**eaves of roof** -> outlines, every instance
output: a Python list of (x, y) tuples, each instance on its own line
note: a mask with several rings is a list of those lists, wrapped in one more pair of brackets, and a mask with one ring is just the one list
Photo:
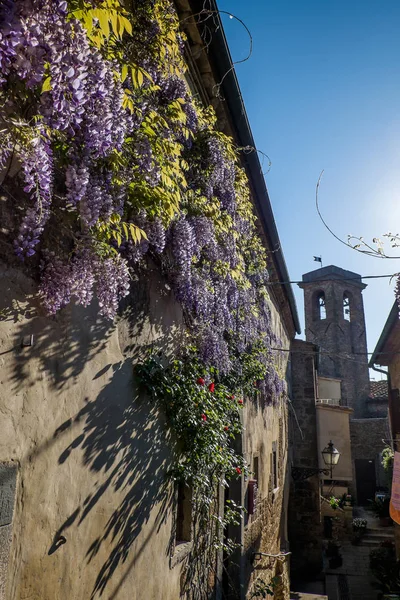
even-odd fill
[[(373, 367), (374, 364), (387, 365), (387, 360), (384, 359), (383, 351), (386, 343), (391, 333), (393, 328), (399, 320), (399, 308), (396, 300), (395, 301), (390, 312), (387, 320), (381, 334), (374, 351), (369, 362), (369, 366)], [(381, 359), (379, 356), (381, 353)]]
[[(209, 0), (207, 9), (214, 12), (213, 19), (207, 24), (212, 30), (211, 39), (208, 46), (208, 56), (220, 84), (220, 94), (226, 103), (236, 141), (240, 147), (256, 148), (231, 56), (215, 0)], [(270, 248), (273, 252), (273, 258), (277, 273), (285, 293), (289, 305), (294, 327), (297, 333), (301, 333), (300, 324), (295, 300), (291, 284), (274, 217), (258, 153), (254, 151), (244, 154), (243, 160), (252, 190), (253, 197), (263, 230)], [(191, 0), (190, 3), (194, 14), (198, 14), (204, 8), (203, 0)]]

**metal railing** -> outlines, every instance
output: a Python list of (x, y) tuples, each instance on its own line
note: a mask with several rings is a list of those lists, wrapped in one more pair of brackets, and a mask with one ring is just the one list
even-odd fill
[(341, 406), (341, 401), (340, 399), (324, 398), (317, 398), (316, 400), (316, 404), (322, 404), (334, 406)]

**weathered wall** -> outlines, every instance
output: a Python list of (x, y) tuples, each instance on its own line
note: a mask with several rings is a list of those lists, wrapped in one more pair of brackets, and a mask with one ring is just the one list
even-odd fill
[[(279, 575), (280, 580), (276, 594), (277, 600), (286, 600), (289, 596), (288, 571), (288, 563), (265, 557), (259, 559), (252, 563), (253, 552), (261, 552), (275, 554), (285, 551), (287, 539), (286, 528), (288, 492), (287, 486), (288, 412), (287, 400), (284, 396), (272, 405), (268, 405), (256, 396), (252, 399), (247, 399), (243, 413), (245, 427), (243, 449), (247, 461), (254, 474), (256, 463), (258, 472), (258, 486), (257, 507), (254, 515), (245, 515), (242, 530), (243, 555), (241, 560), (242, 578), (246, 597), (251, 596), (256, 579), (268, 583), (274, 575)], [(275, 299), (271, 296), (271, 305), (273, 328), (285, 349), (290, 345), (289, 337), (280, 317)], [(286, 375), (288, 368), (288, 353), (282, 353), (276, 359), (282, 375)], [(243, 505), (248, 508), (248, 494), (247, 483), (243, 485)], [(275, 475), (273, 456), (275, 451), (276, 463)]]
[[(279, 404), (264, 411), (256, 405), (249, 403), (246, 407), (245, 422), (249, 424), (245, 439), (246, 447), (245, 454), (248, 463), (254, 470), (254, 459), (258, 458), (258, 490), (257, 507), (254, 515), (245, 515), (243, 533), (243, 575), (249, 595), (255, 582), (258, 578), (266, 582), (274, 575), (277, 567), (276, 560), (264, 557), (259, 559), (252, 565), (251, 561), (253, 552), (261, 552), (276, 554), (285, 550), (284, 526), (282, 522), (286, 520), (284, 502), (285, 484), (287, 464), (287, 415), (286, 400), (282, 400)], [(274, 482), (272, 454), (272, 448), (276, 449), (276, 483)], [(248, 491), (245, 486), (244, 507), (248, 508)]]
[(389, 426), (387, 418), (368, 418), (366, 419), (351, 419), (350, 424), (351, 443), (353, 464), (353, 486), (351, 492), (353, 496), (357, 497), (356, 482), (356, 478), (354, 462), (357, 459), (375, 460), (376, 472), (376, 486), (386, 486), (386, 480), (385, 473), (381, 464), (380, 453), (386, 445), (385, 441), (388, 437), (389, 433)]
[[(132, 366), (143, 351), (155, 344), (168, 352), (182, 341), (183, 321), (180, 309), (157, 272), (152, 270), (136, 285), (117, 325), (112, 327), (95, 317), (95, 311), (71, 306), (53, 318), (46, 317), (34, 297), (36, 290), (32, 281), (20, 272), (3, 266), (0, 272), (3, 310), (0, 325), (1, 354), (0, 359), (0, 416), (2, 427), (0, 439), (0, 463), (12, 463), (18, 467), (15, 503), (10, 553), (6, 540), (1, 544), (4, 554), (0, 566), (7, 583), (5, 599), (78, 600), (94, 598), (141, 600), (145, 589), (147, 600), (174, 600), (180, 597), (185, 562), (176, 562), (171, 556), (174, 537), (174, 494), (166, 475), (171, 463), (167, 432), (163, 418), (145, 398), (138, 397)], [(282, 567), (260, 561), (256, 568), (250, 561), (253, 551), (278, 553), (286, 540), (285, 483), (287, 460), (287, 405), (283, 399), (273, 407), (255, 398), (246, 400), (243, 415), (245, 430), (242, 448), (251, 467), (256, 456), (259, 462), (259, 504), (255, 515), (242, 524), (239, 534), (244, 545), (238, 572), (243, 598), (258, 576), (267, 581)], [(286, 348), (289, 342), (278, 313), (272, 305), (276, 332)], [(277, 453), (277, 487), (273, 487), (271, 452), (273, 447)], [(247, 483), (239, 481), (238, 501), (247, 502)], [(287, 567), (282, 566), (283, 590), (289, 589)], [(21, 346), (22, 340), (29, 341), (33, 334), (33, 346)], [(284, 373), (288, 356), (280, 358)]]
[[(352, 478), (352, 466), (350, 442), (349, 416), (351, 418), (352, 410), (346, 407), (317, 404), (316, 408), (318, 441), (318, 454), (319, 466), (321, 469), (326, 468), (321, 451), (326, 447), (331, 439), (340, 453), (340, 458), (338, 464), (332, 469), (332, 479), (340, 481), (350, 481)], [(324, 478), (329, 479), (329, 475)]]
[[(170, 570), (170, 552), (172, 531), (172, 493), (165, 477), (170, 461), (164, 423), (146, 399), (135, 396), (132, 366), (140, 344), (147, 347), (157, 340), (167, 348), (180, 340), (182, 316), (170, 293), (157, 276), (150, 273), (146, 283), (141, 282), (127, 309), (127, 316), (112, 328), (94, 316), (94, 311), (70, 307), (54, 318), (45, 318), (33, 296), (36, 287), (18, 271), (2, 268), (0, 275), (3, 309), (0, 325), (0, 369), (0, 417), (1, 421), (0, 462), (18, 465), (16, 499), (12, 530), (12, 543), (7, 578), (7, 600), (37, 599), (44, 600), (79, 600), (98, 597), (140, 599), (145, 589), (147, 599), (178, 598), (180, 590), (180, 566)], [(32, 334), (35, 345), (21, 347), (21, 341)]]
[(317, 380), (317, 397), (321, 399), (334, 399), (341, 400), (341, 380), (333, 379), (332, 378), (318, 377)]
[(315, 405), (316, 395), (314, 361), (315, 345), (299, 340), (293, 340), (292, 345), (292, 388), (291, 399), (293, 411), (290, 421), (290, 439), (291, 443), (290, 458), (294, 476), (291, 481), (289, 508), (289, 532), (290, 548), (292, 552), (291, 569), (294, 577), (300, 577), (321, 571), (322, 566), (322, 528), (320, 516), (320, 482), (318, 473), (304, 480), (295, 480), (296, 468), (318, 470), (318, 458), (316, 410)]

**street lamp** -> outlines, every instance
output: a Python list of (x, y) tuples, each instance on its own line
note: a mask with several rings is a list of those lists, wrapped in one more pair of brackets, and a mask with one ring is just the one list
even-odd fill
[(322, 450), (322, 454), (324, 462), (330, 469), (330, 479), (332, 479), (332, 471), (333, 467), (337, 465), (340, 457), (340, 452), (334, 447), (332, 439), (327, 446)]

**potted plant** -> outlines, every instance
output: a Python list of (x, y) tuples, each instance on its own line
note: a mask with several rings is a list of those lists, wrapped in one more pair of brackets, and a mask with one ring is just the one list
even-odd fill
[(379, 519), (380, 526), (387, 526), (391, 525), (392, 521), (389, 515), (389, 509), (390, 499), (388, 498), (382, 499), (378, 498), (378, 499), (370, 501), (370, 508), (376, 515)]
[(367, 529), (367, 520), (365, 519), (359, 518), (355, 518), (352, 523), (353, 535), (351, 540), (353, 545), (358, 545), (361, 541), (361, 540)]
[(340, 499), (337, 498), (333, 496), (332, 495), (329, 499), (329, 503), (331, 507), (334, 510), (338, 510), (336, 509), (340, 508)]
[(393, 543), (387, 545), (385, 541), (380, 547), (371, 551), (370, 556), (370, 568), (379, 583), (379, 587), (383, 593), (382, 599), (389, 600), (400, 600), (400, 561), (396, 560), (394, 545)]

